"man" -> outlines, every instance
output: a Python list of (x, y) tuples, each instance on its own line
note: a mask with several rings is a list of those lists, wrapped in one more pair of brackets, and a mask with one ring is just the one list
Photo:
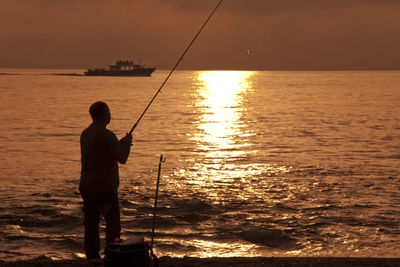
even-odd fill
[(105, 128), (110, 123), (111, 117), (110, 110), (106, 103), (102, 102), (97, 102), (91, 105), (89, 111), (93, 121), (82, 133), (80, 138), (81, 152), (81, 162), (82, 166), (79, 189), (83, 200), (84, 224), (85, 229), (84, 244), (87, 259), (99, 259), (100, 244), (99, 231), (100, 214), (103, 216), (106, 222), (106, 243), (115, 242), (120, 236), (120, 214), (118, 196), (119, 176), (118, 167), (118, 163), (125, 164), (129, 156), (133, 136), (128, 134), (119, 141), (113, 132)]

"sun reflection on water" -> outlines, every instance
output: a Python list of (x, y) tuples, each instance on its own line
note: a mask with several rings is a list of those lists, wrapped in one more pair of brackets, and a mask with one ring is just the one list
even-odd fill
[(197, 79), (199, 85), (197, 93), (198, 95), (196, 106), (200, 107), (202, 115), (199, 117), (199, 121), (197, 126), (200, 131), (195, 135), (200, 150), (205, 151), (205, 156), (215, 163), (220, 163), (222, 159), (244, 156), (248, 151), (241, 149), (252, 145), (245, 138), (252, 134), (246, 127), (246, 122), (241, 119), (246, 109), (243, 103), (243, 97), (248, 91), (252, 90), (252, 82), (250, 78), (254, 75), (254, 72), (244, 71), (205, 71), (198, 74)]
[[(177, 187), (186, 195), (187, 203), (196, 203), (193, 213), (207, 217), (196, 225), (196, 230), (201, 229), (201, 237), (196, 239), (179, 239), (175, 241), (193, 249), (189, 255), (200, 257), (223, 256), (244, 256), (259, 255), (262, 245), (252, 243), (244, 240), (237, 242), (226, 242), (225, 237), (219, 237), (216, 228), (224, 227), (221, 217), (238, 219), (230, 223), (233, 235), (241, 235), (243, 228), (240, 220), (253, 221), (259, 221), (263, 219), (258, 206), (253, 203), (261, 203), (270, 198), (267, 191), (270, 185), (269, 180), (264, 178), (288, 172), (288, 168), (258, 157), (259, 149), (257, 145), (257, 129), (253, 126), (255, 122), (251, 120), (251, 98), (254, 90), (253, 83), (256, 73), (247, 71), (205, 71), (197, 73), (193, 80), (194, 89), (192, 106), (196, 115), (192, 130), (188, 135), (195, 144), (194, 152), (197, 157), (188, 157), (184, 159), (185, 166), (173, 173), (179, 178), (179, 182), (174, 181), (170, 186)], [(245, 204), (247, 211), (232, 210), (228, 207), (238, 207)], [(269, 191), (280, 193), (280, 188), (273, 188)], [(253, 229), (247, 229), (243, 236), (248, 232), (253, 233)], [(179, 187), (183, 180), (185, 185)]]
[(202, 162), (193, 162), (189, 169), (180, 169), (180, 175), (193, 178), (187, 183), (202, 186), (207, 186), (205, 181), (219, 181), (218, 187), (231, 185), (236, 182), (241, 181), (248, 186), (248, 179), (265, 173), (279, 173), (287, 170), (281, 170), (270, 164), (255, 162), (248, 157), (257, 154), (254, 144), (254, 137), (257, 133), (253, 127), (248, 115), (249, 109), (248, 96), (253, 93), (253, 82), (257, 72), (249, 71), (200, 71), (194, 78), (194, 85), (196, 86), (194, 102), (195, 112), (200, 115), (194, 123), (197, 128), (191, 136), (197, 145), (196, 153), (202, 154)]

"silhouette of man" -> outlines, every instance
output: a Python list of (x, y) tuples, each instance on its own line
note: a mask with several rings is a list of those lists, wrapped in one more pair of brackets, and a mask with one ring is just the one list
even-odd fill
[(106, 103), (102, 102), (97, 102), (91, 105), (89, 111), (93, 121), (82, 133), (80, 138), (81, 152), (81, 163), (82, 167), (79, 188), (83, 201), (84, 223), (85, 230), (84, 239), (84, 245), (87, 259), (99, 259), (100, 244), (99, 229), (100, 216), (102, 215), (106, 222), (106, 244), (112, 242), (120, 237), (120, 214), (118, 196), (119, 176), (118, 167), (118, 163), (125, 164), (129, 156), (133, 136), (128, 134), (119, 141), (114, 133), (105, 127), (110, 123), (111, 117), (110, 110)]

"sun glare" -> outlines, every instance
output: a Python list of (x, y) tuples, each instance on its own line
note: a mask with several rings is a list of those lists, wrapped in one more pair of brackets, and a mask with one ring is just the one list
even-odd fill
[(241, 71), (207, 71), (198, 73), (197, 79), (200, 84), (198, 93), (199, 95), (199, 101), (197, 105), (202, 107), (203, 114), (200, 118), (200, 123), (198, 127), (201, 131), (196, 137), (200, 142), (199, 144), (201, 148), (211, 152), (214, 156), (225, 157), (229, 152), (229, 156), (236, 153), (238, 157), (244, 152), (238, 149), (235, 153), (235, 149), (250, 144), (237, 142), (237, 137), (244, 134), (242, 130), (243, 124), (241, 120), (242, 113), (246, 110), (243, 106), (243, 96), (251, 87), (251, 82), (249, 78), (253, 75), (253, 72)]

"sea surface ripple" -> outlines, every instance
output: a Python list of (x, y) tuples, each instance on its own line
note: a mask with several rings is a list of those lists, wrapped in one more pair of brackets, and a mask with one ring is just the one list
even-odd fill
[[(120, 199), (123, 236), (143, 235), (150, 240), (156, 177), (160, 153), (167, 157), (162, 169), (155, 235), (155, 253), (160, 256), (349, 256), (400, 257), (400, 76), (398, 71), (308, 71), (301, 72), (244, 71), (176, 71), (134, 132), (134, 144), (130, 159), (120, 169)], [(130, 129), (166, 76), (168, 71), (156, 71), (152, 77), (94, 77), (59, 75), (53, 73), (76, 73), (82, 70), (0, 70), (0, 125), (0, 260), (30, 259), (44, 256), (53, 259), (73, 259), (83, 257), (82, 203), (78, 189), (80, 170), (79, 135), (90, 122), (88, 111), (89, 105), (98, 100), (106, 101), (112, 110), (112, 123), (107, 127), (121, 137)]]

